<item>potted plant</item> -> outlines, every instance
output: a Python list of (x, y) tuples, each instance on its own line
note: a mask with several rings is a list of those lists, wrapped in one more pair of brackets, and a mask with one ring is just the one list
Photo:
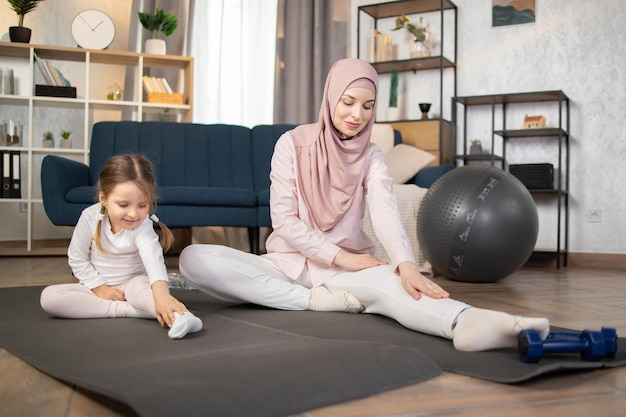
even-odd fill
[(140, 12), (138, 14), (141, 25), (146, 29), (152, 33), (152, 39), (146, 40), (145, 48), (145, 52), (154, 54), (165, 55), (166, 53), (166, 45), (165, 40), (160, 38), (161, 34), (169, 37), (177, 27), (177, 17), (173, 15), (171, 11), (165, 12), (161, 9), (157, 7), (155, 9), (155, 14), (151, 14)]
[(47, 148), (54, 148), (54, 136), (52, 132), (51, 131), (47, 131), (43, 133), (42, 143), (42, 147)]
[(387, 119), (391, 121), (399, 119), (398, 98), (398, 71), (394, 69), (391, 73), (390, 93), (389, 100), (389, 105), (388, 110)]
[(411, 45), (411, 52), (410, 54), (411, 58), (427, 57), (431, 56), (430, 45), (430, 35), (426, 27), (423, 22), (423, 17), (420, 17), (419, 22), (417, 26), (411, 22), (411, 18), (405, 15), (401, 15), (396, 20), (396, 27), (391, 30), (396, 31), (401, 29), (405, 29), (414, 36), (414, 41)]
[(11, 42), (29, 43), (31, 36), (31, 29), (23, 26), (25, 15), (36, 9), (39, 4), (42, 0), (7, 0), (12, 10), (14, 10), (18, 17), (18, 26), (13, 26), (9, 27), (9, 34)]
[(481, 140), (477, 139), (475, 139), (471, 141), (470, 150), (470, 155), (479, 155), (483, 153), (482, 149)]
[(60, 147), (63, 148), (72, 148), (72, 142), (69, 138), (72, 132), (64, 130), (60, 134), (63, 139), (60, 143)]
[(422, 113), (422, 120), (427, 120), (428, 118), (428, 114), (431, 107), (431, 103), (427, 103), (425, 102), (423, 103), (418, 103), (418, 105)]

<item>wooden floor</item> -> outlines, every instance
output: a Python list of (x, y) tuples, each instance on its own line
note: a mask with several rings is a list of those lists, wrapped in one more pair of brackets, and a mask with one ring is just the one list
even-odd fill
[[(515, 385), (504, 385), (449, 373), (429, 381), (360, 400), (302, 413), (298, 417), (403, 416), (420, 416), (507, 417), (524, 416), (597, 417), (626, 415), (626, 367), (614, 369), (558, 374)], [(437, 279), (454, 297), (477, 306), (502, 310), (512, 313), (548, 316), (554, 325), (572, 328), (600, 328), (603, 324), (616, 327), (619, 335), (626, 335), (626, 273), (616, 270), (563, 268), (559, 271), (546, 267), (525, 267), (512, 276), (493, 284), (470, 284)], [(127, 406), (58, 381), (42, 373), (0, 347), (0, 417), (81, 417), (136, 416)], [(64, 257), (17, 257), (0, 259), (0, 286), (6, 287), (68, 282), (72, 280)], [(177, 258), (168, 258), (168, 268), (177, 269)]]

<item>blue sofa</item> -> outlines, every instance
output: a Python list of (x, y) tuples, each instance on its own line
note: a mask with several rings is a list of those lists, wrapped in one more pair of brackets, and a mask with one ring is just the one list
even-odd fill
[[(121, 121), (117, 122), (99, 122), (93, 126), (89, 165), (56, 155), (47, 155), (42, 162), (41, 174), (42, 194), (45, 211), (52, 223), (59, 226), (75, 226), (82, 210), (96, 201), (96, 184), (99, 171), (110, 156), (122, 153), (140, 153), (149, 157), (155, 168), (158, 186), (157, 216), (169, 227), (222, 226), (247, 227), (251, 252), (259, 253), (259, 227), (272, 227), (269, 211), (270, 163), (275, 141), (286, 131), (292, 129), (294, 125), (283, 124), (254, 126), (252, 129), (240, 126), (219, 124), (208, 125), (187, 123)], [(444, 165), (422, 169), (410, 182), (426, 188), (453, 166)], [(401, 143), (400, 133), (395, 131), (395, 143)]]

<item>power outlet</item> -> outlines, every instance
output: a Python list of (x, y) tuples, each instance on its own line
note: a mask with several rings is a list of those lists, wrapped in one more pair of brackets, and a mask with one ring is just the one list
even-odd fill
[(26, 202), (20, 202), (19, 205), (19, 209), (20, 213), (27, 213), (28, 211), (28, 203)]
[(602, 210), (598, 209), (589, 209), (587, 212), (587, 221), (591, 223), (601, 223), (602, 221)]

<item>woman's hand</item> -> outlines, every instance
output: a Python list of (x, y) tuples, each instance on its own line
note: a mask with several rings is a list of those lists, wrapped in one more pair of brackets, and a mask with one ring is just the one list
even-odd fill
[(387, 264), (383, 261), (382, 261), (370, 254), (362, 254), (352, 253), (341, 249), (334, 258), (333, 264), (346, 270), (355, 271)]
[(125, 296), (123, 291), (119, 289), (113, 288), (105, 284), (92, 288), (92, 292), (94, 292), (98, 297), (109, 300), (118, 301), (126, 301)]
[(417, 300), (421, 298), (421, 294), (425, 294), (429, 297), (437, 299), (445, 298), (449, 298), (449, 293), (441, 288), (441, 287), (420, 273), (416, 264), (412, 262), (402, 262), (398, 267), (401, 278), (401, 282), (403, 287), (407, 293)]
[(161, 326), (166, 326), (171, 327), (175, 319), (174, 312), (176, 312), (182, 315), (185, 313), (186, 309), (183, 304), (170, 294), (168, 281), (157, 281), (151, 285), (153, 294), (157, 319)]

